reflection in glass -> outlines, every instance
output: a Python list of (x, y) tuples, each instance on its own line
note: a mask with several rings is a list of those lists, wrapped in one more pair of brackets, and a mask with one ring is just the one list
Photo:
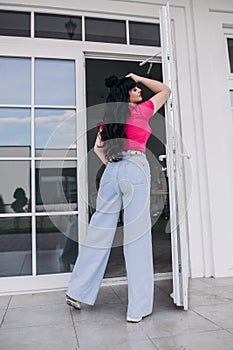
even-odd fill
[(231, 106), (233, 109), (233, 90), (230, 90), (230, 96)]
[(143, 23), (130, 21), (129, 23), (130, 43), (131, 44), (135, 45), (154, 46), (161, 46), (160, 39), (160, 31), (159, 24)]
[(15, 156), (13, 157), (21, 156), (30, 156), (30, 109), (26, 109), (6, 108), (0, 108), (0, 156)]
[[(56, 149), (60, 149), (61, 156), (66, 155), (68, 149), (72, 149), (76, 148), (76, 117), (75, 110), (53, 109), (35, 109), (36, 135), (36, 147), (38, 150), (45, 149), (54, 149), (54, 155), (50, 153), (50, 157), (57, 155)], [(47, 156), (46, 152), (43, 156)], [(42, 153), (39, 150), (38, 153)]]
[(1, 209), (1, 213), (20, 213), (27, 212), (31, 211), (30, 186), (30, 161), (0, 161), (0, 166), (1, 182), (0, 187)]
[(36, 218), (37, 244), (37, 274), (46, 274), (64, 272), (70, 272), (76, 260), (78, 253), (78, 233), (77, 216), (75, 215), (57, 216), (51, 215), (53, 216), (41, 216)]
[(69, 211), (77, 209), (77, 165), (75, 161), (46, 161), (36, 161), (36, 210), (39, 212), (44, 211), (48, 212), (49, 211)]
[(49, 14), (35, 14), (35, 37), (48, 38), (76, 40), (82, 40), (82, 22), (81, 17), (73, 17), (63, 15)]
[(10, 217), (8, 218), (0, 218), (0, 277), (31, 275), (31, 217)]
[(229, 38), (227, 39), (228, 47), (229, 57), (230, 65), (231, 73), (233, 73), (233, 39)]
[(86, 18), (85, 21), (85, 40), (90, 41), (98, 42), (117, 43), (126, 44), (126, 25), (125, 21), (115, 20), (104, 19), (92, 18)]
[(75, 62), (71, 60), (49, 59), (36, 59), (35, 64), (35, 100), (37, 105), (46, 105), (69, 106), (75, 106)]
[(14, 104), (28, 105), (32, 102), (30, 100), (31, 98), (31, 68), (30, 66), (31, 60), (27, 58), (1, 57), (0, 58), (0, 104)]
[(0, 11), (0, 35), (11, 36), (25, 37), (29, 37), (30, 35), (30, 13), (28, 12), (5, 11), (4, 11)]

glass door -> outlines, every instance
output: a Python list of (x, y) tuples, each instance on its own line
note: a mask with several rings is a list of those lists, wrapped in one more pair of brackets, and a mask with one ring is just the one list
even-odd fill
[[(89, 215), (91, 216), (95, 210), (95, 205), (98, 187), (101, 176), (105, 168), (93, 152), (93, 148), (97, 132), (97, 125), (102, 121), (108, 89), (104, 85), (105, 78), (111, 75), (115, 75), (121, 77), (132, 71), (137, 74), (162, 81), (162, 64), (160, 58), (152, 60), (144, 65), (140, 65), (141, 61), (132, 55), (128, 60), (120, 58), (120, 54), (118, 59), (104, 58), (87, 58), (85, 63), (86, 73), (87, 122), (88, 164), (88, 171)], [(166, 162), (159, 160), (159, 155), (165, 152), (166, 137), (164, 109), (161, 109), (150, 121), (152, 133), (147, 145), (147, 157), (149, 161), (151, 170), (151, 205), (152, 233), (154, 256), (154, 270), (156, 274), (164, 273), (170, 276), (172, 271), (171, 250), (171, 235), (168, 227), (169, 219), (169, 206), (168, 189), (166, 169)], [(123, 226), (122, 212), (119, 219), (114, 243), (105, 275), (105, 278), (122, 277), (126, 275), (122, 246)], [(151, 92), (142, 85), (143, 98), (146, 100), (151, 97)], [(95, 80), (93, 82), (93, 76), (95, 76)]]
[(162, 7), (160, 14), (163, 69), (164, 81), (171, 89), (171, 93), (170, 98), (165, 107), (166, 111), (165, 115), (167, 140), (166, 147), (166, 153), (160, 157), (162, 158), (166, 157), (169, 188), (170, 212), (170, 227), (171, 233), (172, 255), (173, 287), (173, 292), (171, 295), (176, 305), (185, 307), (183, 308), (188, 310), (188, 267), (187, 224), (185, 213), (187, 207), (186, 198), (186, 186), (184, 168), (184, 160), (190, 158), (183, 145), (181, 131), (179, 109), (179, 104), (177, 84), (177, 78), (173, 53), (170, 12), (168, 2), (167, 5)]
[[(76, 85), (80, 58), (74, 48), (70, 50), (68, 54), (61, 54), (62, 50), (59, 45), (39, 45), (35, 43), (28, 47), (26, 56), (19, 50), (9, 47), (0, 58), (0, 71), (1, 75), (0, 90), (0, 132), (1, 136), (0, 149), (1, 184), (0, 193), (0, 224), (1, 228), (0, 239), (0, 272), (2, 291), (27, 290), (42, 288), (54, 288), (58, 286), (65, 285), (69, 275), (63, 272), (70, 272), (77, 256), (78, 250), (78, 170), (78, 153), (77, 98), (78, 94)], [(8, 278), (16, 276), (21, 278), (13, 279)], [(79, 100), (79, 109), (81, 104)], [(50, 277), (46, 278), (49, 273)]]

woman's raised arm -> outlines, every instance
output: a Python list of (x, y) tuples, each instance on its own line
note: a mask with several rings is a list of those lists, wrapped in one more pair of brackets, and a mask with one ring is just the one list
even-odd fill
[(165, 103), (168, 99), (171, 91), (169, 87), (161, 82), (134, 74), (135, 73), (131, 73), (127, 75), (127, 77), (131, 77), (136, 83), (140, 83), (142, 84), (156, 94), (150, 98), (154, 105), (154, 113), (158, 111)]

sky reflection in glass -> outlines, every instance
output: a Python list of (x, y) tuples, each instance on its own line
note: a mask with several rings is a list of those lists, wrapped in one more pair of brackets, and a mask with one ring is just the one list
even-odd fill
[(6, 145), (13, 146), (17, 145), (24, 146), (30, 146), (31, 142), (30, 131), (30, 109), (20, 108), (0, 108), (0, 146), (8, 146)]
[(62, 149), (75, 148), (76, 146), (76, 133), (75, 131), (76, 127), (75, 114), (75, 110), (55, 109), (35, 109), (36, 131), (36, 148), (64, 148)]
[(74, 61), (69, 60), (49, 59), (36, 59), (35, 64), (35, 103), (38, 105), (63, 106), (75, 106), (75, 68)]
[(14, 104), (29, 105), (31, 102), (31, 72), (30, 59), (24, 58), (4, 57), (0, 57), (0, 104)]

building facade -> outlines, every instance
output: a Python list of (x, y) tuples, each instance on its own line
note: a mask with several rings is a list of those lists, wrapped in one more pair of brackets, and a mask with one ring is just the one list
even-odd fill
[[(64, 288), (67, 284), (73, 264), (78, 253), (78, 242), (85, 237), (88, 220), (94, 211), (98, 182), (102, 170), (101, 165), (93, 153), (93, 144), (98, 124), (102, 118), (107, 91), (104, 85), (104, 78), (112, 74), (123, 76), (131, 71), (160, 80), (165, 79), (164, 60), (164, 44), (161, 32), (160, 10), (166, 1), (105, 0), (97, 1), (32, 0), (28, 1), (9, 0), (0, 2), (0, 157), (1, 179), (0, 202), (0, 265), (1, 293), (7, 293), (46, 289)], [(233, 276), (233, 231), (230, 221), (233, 205), (233, 163), (232, 159), (233, 141), (233, 4), (231, 0), (170, 0), (172, 42), (170, 47), (174, 60), (172, 82), (177, 100), (176, 137), (182, 140), (180, 171), (184, 173), (184, 187), (185, 199), (179, 224), (185, 234), (187, 251), (185, 260), (189, 277), (214, 277)], [(172, 165), (162, 157), (166, 152), (169, 134), (166, 122), (166, 111), (162, 110), (151, 121), (152, 133), (148, 151), (152, 175), (151, 200), (155, 269), (156, 277), (166, 278), (172, 273), (174, 258), (171, 254), (173, 231), (171, 227), (172, 205), (169, 195), (168, 169)], [(117, 282), (125, 276), (120, 238), (115, 243), (105, 277)], [(119, 217), (117, 236), (122, 234), (122, 218)]]

